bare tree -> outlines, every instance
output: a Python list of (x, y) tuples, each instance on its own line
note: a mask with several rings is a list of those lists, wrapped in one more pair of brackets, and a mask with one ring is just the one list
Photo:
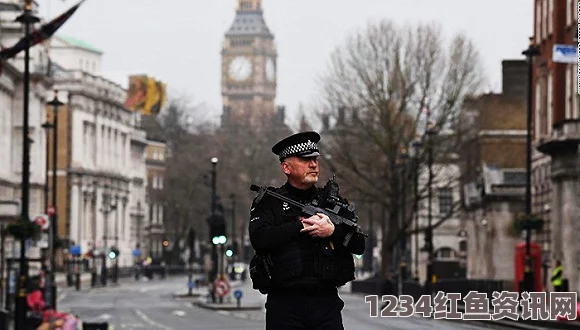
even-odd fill
[[(324, 104), (320, 113), (327, 137), (324, 148), (330, 155), (330, 164), (356, 200), (374, 204), (379, 208), (379, 220), (382, 233), (382, 261), (381, 270), (383, 274), (391, 268), (392, 248), (402, 232), (408, 228), (412, 218), (411, 212), (407, 212), (404, 220), (399, 220), (401, 207), (399, 199), (402, 187), (412, 187), (412, 175), (401, 175), (399, 167), (402, 154), (407, 150), (417, 134), (422, 135), (428, 125), (448, 133), (439, 135), (433, 149), (435, 161), (442, 162), (449, 152), (456, 149), (456, 144), (464, 130), (458, 119), (463, 99), (477, 91), (481, 83), (479, 55), (473, 43), (461, 35), (454, 36), (446, 49), (440, 28), (436, 25), (419, 25), (415, 27), (399, 27), (387, 20), (376, 23), (371, 23), (366, 28), (348, 37), (344, 46), (337, 48), (332, 56), (328, 70), (322, 81)], [(435, 179), (446, 180), (442, 173), (434, 173)]]

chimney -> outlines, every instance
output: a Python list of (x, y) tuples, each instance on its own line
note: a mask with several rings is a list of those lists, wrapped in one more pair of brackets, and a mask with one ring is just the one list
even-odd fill
[(503, 95), (510, 97), (519, 98), (525, 99), (527, 94), (527, 88), (528, 66), (525, 60), (504, 60), (502, 63), (502, 85)]

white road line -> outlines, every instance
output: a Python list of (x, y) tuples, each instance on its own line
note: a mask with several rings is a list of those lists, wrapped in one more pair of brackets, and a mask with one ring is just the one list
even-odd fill
[(167, 330), (173, 330), (173, 329), (164, 325), (154, 321), (149, 318), (148, 316), (138, 309), (135, 309), (136, 314), (144, 321), (150, 325), (160, 329)]

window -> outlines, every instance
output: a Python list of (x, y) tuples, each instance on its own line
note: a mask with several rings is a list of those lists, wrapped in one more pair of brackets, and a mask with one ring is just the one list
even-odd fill
[(567, 0), (566, 11), (566, 25), (570, 25), (572, 22), (572, 12), (573, 14), (572, 5), (572, 0)]
[(554, 3), (553, 5), (553, 0), (549, 0), (548, 3), (548, 15), (547, 24), (548, 34), (551, 34), (552, 32), (552, 23), (553, 9)]
[(540, 81), (536, 81), (535, 96), (535, 116), (534, 114), (535, 121), (534, 125), (535, 137), (537, 138), (541, 137), (540, 123), (541, 103), (540, 105), (541, 95), (541, 86)]
[(551, 134), (552, 130), (552, 117), (553, 113), (552, 104), (552, 73), (551, 71), (548, 75), (547, 88), (547, 97), (546, 108), (547, 106), (546, 132), (548, 136)]
[(546, 38), (547, 34), (547, 23), (546, 25), (547, 19), (547, 11), (548, 13), (547, 6), (548, 0), (543, 0), (542, 3), (542, 18), (543, 16), (542, 23), (542, 39)]
[(571, 97), (571, 105), (572, 111), (571, 111), (573, 119), (579, 119), (580, 115), (578, 107), (578, 99), (580, 96), (576, 93), (578, 93), (577, 87), (578, 71), (577, 71), (575, 66), (571, 65), (570, 64), (569, 69), (571, 72), (571, 91), (570, 89)]
[(444, 188), (440, 188), (439, 191), (439, 212), (442, 216), (450, 214), (452, 211), (453, 196), (452, 195), (452, 188), (446, 187)]
[(536, 4), (536, 27), (535, 29), (536, 43), (540, 43), (541, 41), (541, 1), (543, 0), (538, 0)]
[(565, 77), (566, 84), (565, 91), (565, 118), (568, 119), (572, 117), (572, 94), (573, 75), (570, 69), (573, 66), (568, 66)]

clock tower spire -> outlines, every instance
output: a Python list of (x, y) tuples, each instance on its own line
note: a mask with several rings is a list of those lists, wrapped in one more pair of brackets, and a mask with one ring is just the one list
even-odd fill
[(222, 75), (221, 79), (223, 107), (222, 124), (246, 122), (248, 119), (253, 124), (264, 122), (268, 117), (272, 118), (275, 113), (276, 79), (276, 65), (277, 53), (273, 35), (270, 31), (264, 19), (260, 0), (238, 0), (238, 6), (233, 23), (225, 35), (222, 52)]

